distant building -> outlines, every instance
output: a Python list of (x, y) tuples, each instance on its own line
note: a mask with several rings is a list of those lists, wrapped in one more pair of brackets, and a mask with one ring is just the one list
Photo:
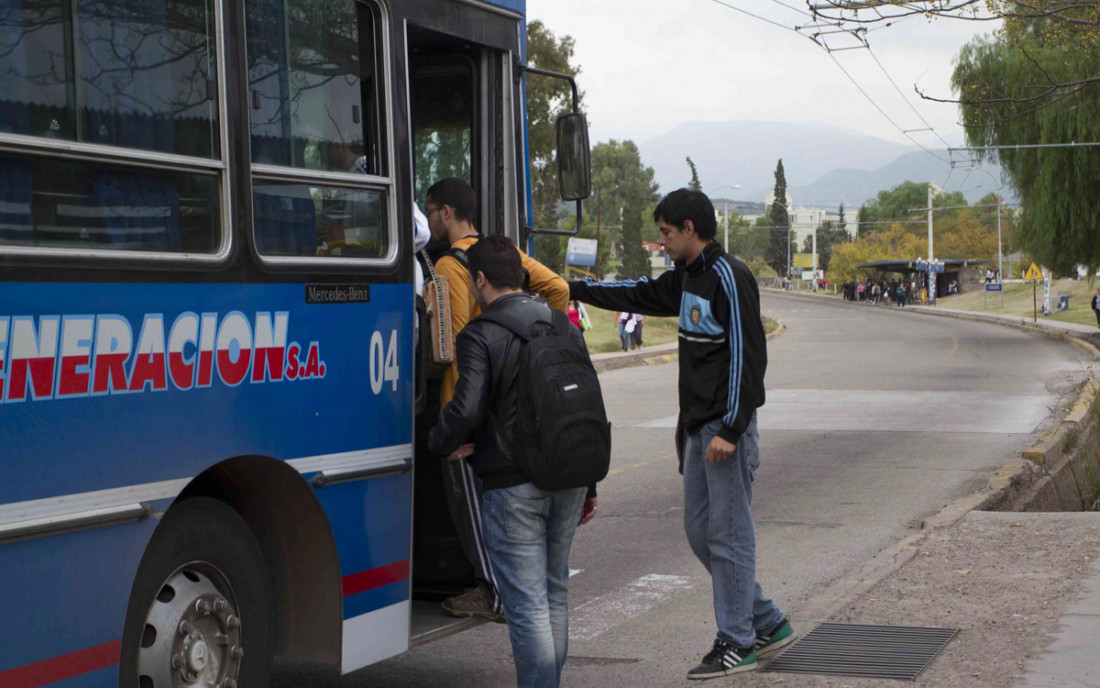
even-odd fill
[[(835, 224), (839, 223), (839, 208), (824, 208), (795, 206), (789, 191), (786, 195), (788, 212), (792, 233), (796, 239), (810, 235), (827, 220)], [(774, 193), (770, 193), (764, 201), (759, 203), (724, 199), (713, 199), (719, 229), (722, 227), (727, 213), (732, 214), (736, 213), (751, 223), (764, 216), (774, 201)], [(845, 227), (851, 237), (855, 238), (857, 231), (857, 219), (860, 206), (845, 207)]]

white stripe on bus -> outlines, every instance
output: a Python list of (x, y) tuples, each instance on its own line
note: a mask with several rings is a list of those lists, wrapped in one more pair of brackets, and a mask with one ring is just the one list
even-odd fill
[[(193, 478), (176, 479), (5, 504), (0, 505), (0, 524), (5, 524), (87, 511), (115, 506), (175, 498)], [(357, 468), (370, 468), (410, 458), (412, 454), (412, 444), (405, 444), (378, 448), (300, 458), (285, 462), (302, 474), (327, 470)]]

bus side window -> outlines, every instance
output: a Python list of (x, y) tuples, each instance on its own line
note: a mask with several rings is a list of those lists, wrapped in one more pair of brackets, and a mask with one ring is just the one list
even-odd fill
[[(387, 191), (379, 181), (386, 169), (381, 138), (378, 18), (370, 6), (350, 0), (331, 0), (322, 4), (311, 0), (246, 0), (251, 153), (254, 166), (253, 203), (255, 246), (265, 256), (320, 256), (380, 258), (388, 249)], [(316, 181), (301, 181), (316, 171)], [(359, 181), (353, 174), (376, 179)], [(384, 188), (369, 188), (371, 182)]]
[[(4, 0), (0, 20), (0, 134), (13, 134), (130, 149), (209, 161), (221, 158), (213, 0), (148, 0), (138, 3), (109, 3), (98, 0)], [(214, 165), (175, 161), (175, 170), (154, 170), (104, 162), (95, 164), (72, 158), (63, 149), (49, 155), (4, 153), (0, 159), (0, 246), (157, 251), (171, 253), (214, 253), (221, 242), (219, 170)]]

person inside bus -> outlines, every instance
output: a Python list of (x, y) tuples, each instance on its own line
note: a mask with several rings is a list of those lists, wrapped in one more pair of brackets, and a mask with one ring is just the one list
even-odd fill
[[(435, 267), (437, 274), (448, 277), (452, 328), (456, 337), (470, 320), (480, 314), (480, 309), (473, 297), (465, 253), (481, 238), (474, 222), (477, 210), (476, 194), (467, 182), (457, 178), (448, 178), (437, 182), (428, 189), (423, 210), (427, 217), (432, 240), (447, 242), (451, 249), (437, 260)], [(477, 588), (444, 601), (443, 608), (448, 614), (464, 617), (474, 616), (504, 623), (503, 608), (481, 531), (480, 504), (481, 488), (468, 462), (448, 460), (441, 456), (448, 505), (466, 557), (474, 569)], [(569, 298), (569, 286), (558, 274), (515, 248), (529, 279), (530, 290), (546, 299), (551, 307), (566, 312)], [(443, 371), (440, 395), (440, 408), (444, 408), (454, 395), (458, 377), (457, 363), (453, 363)]]

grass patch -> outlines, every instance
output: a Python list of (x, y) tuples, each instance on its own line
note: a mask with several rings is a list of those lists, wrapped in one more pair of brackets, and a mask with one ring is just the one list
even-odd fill
[[(1004, 288), (1004, 307), (1001, 306), (1001, 296), (995, 292), (988, 292), (988, 306), (983, 308), (986, 303), (983, 284), (966, 287), (971, 291), (953, 296), (941, 296), (938, 301), (940, 306), (953, 309), (1019, 316), (1028, 319), (1033, 318), (1032, 283), (1005, 283)], [(1051, 281), (1051, 307), (1057, 306), (1057, 296), (1063, 294), (1070, 295), (1070, 308), (1065, 311), (1055, 312), (1050, 316), (1043, 316), (1041, 312), (1043, 292), (1043, 283), (1038, 284), (1037, 297), (1041, 317), (1047, 320), (1096, 326), (1096, 319), (1091, 307), (1091, 299), (1100, 285), (1099, 281), (1064, 279)]]
[(1065, 434), (1063, 439), (1062, 448), (1062, 453), (1068, 453), (1075, 449), (1078, 443), (1080, 435), (1078, 427), (1071, 427)]
[[(617, 313), (586, 305), (586, 309), (593, 327), (584, 334), (589, 351), (591, 354), (615, 352), (622, 350), (618, 332)], [(675, 343), (678, 337), (678, 318), (646, 316), (643, 326), (643, 346), (650, 346)]]
[[(618, 334), (617, 313), (586, 305), (586, 309), (593, 327), (584, 334), (590, 354), (618, 352), (622, 350)], [(643, 328), (643, 346), (653, 346), (671, 344), (678, 341), (678, 317), (664, 317), (646, 316)], [(762, 315), (762, 322), (767, 335), (778, 329), (778, 320)]]

